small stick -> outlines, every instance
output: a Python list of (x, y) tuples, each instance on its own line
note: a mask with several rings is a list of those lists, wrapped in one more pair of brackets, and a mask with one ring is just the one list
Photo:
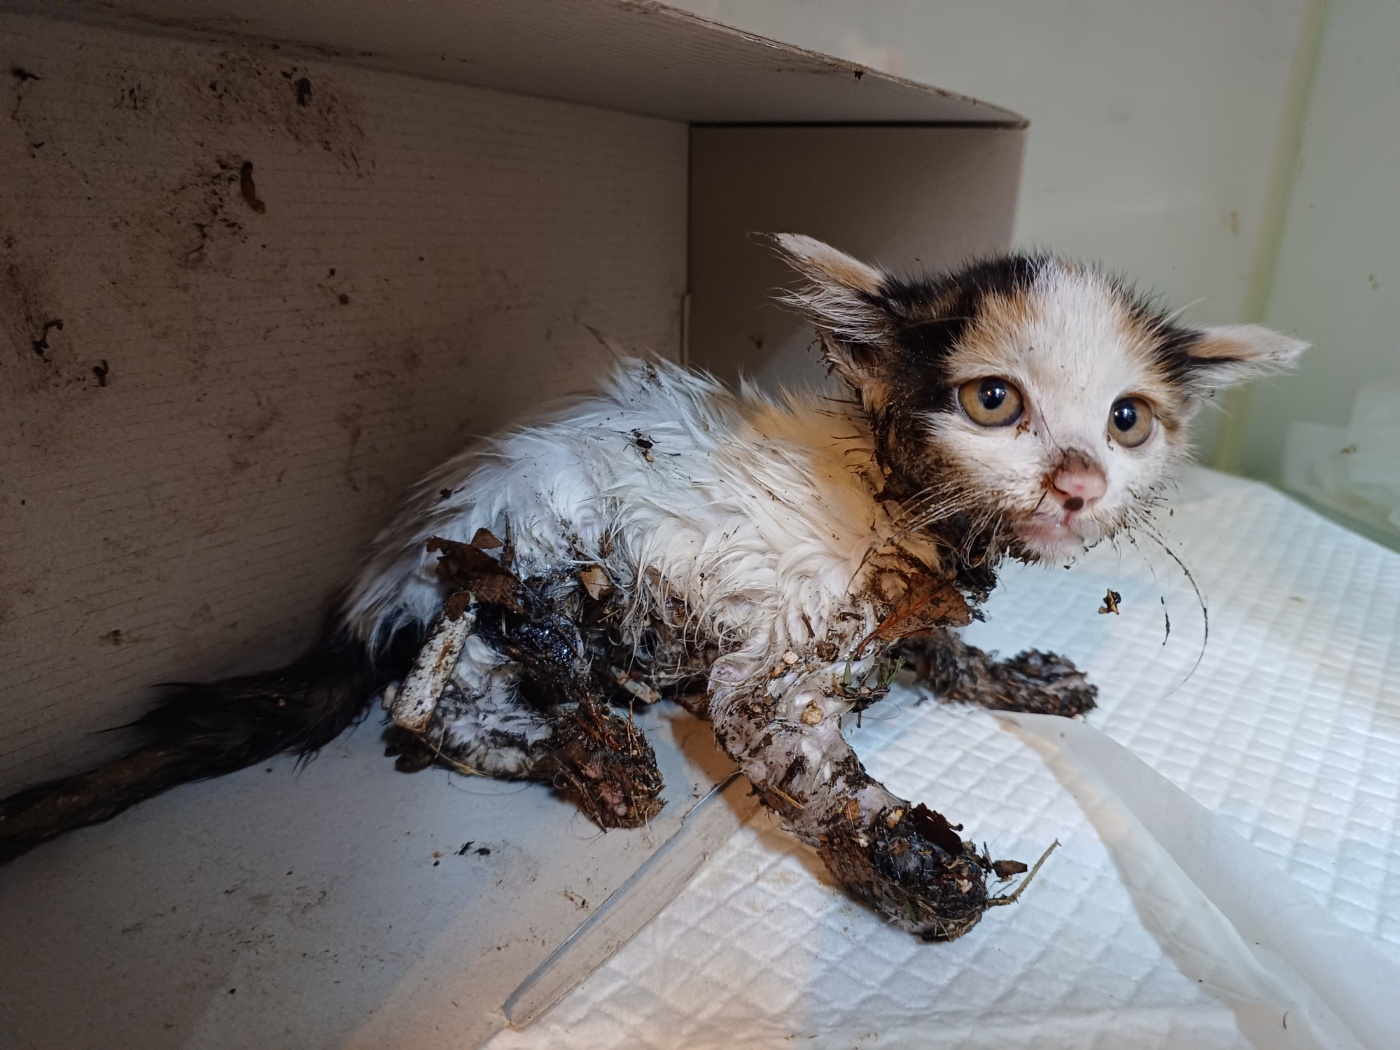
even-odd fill
[(409, 673), (392, 701), (390, 712), (393, 723), (420, 735), (429, 724), (448, 681), (451, 677), (475, 621), (475, 610), (469, 607), (455, 619), (445, 615), (436, 623), (422, 647)]
[(790, 795), (779, 788), (770, 784), (766, 784), (764, 788), (773, 792), (799, 810), (805, 810), (805, 805), (794, 798)]
[(1044, 852), (1034, 865), (1026, 876), (1010, 894), (991, 898), (987, 901), (987, 907), (1013, 904), (1034, 878), (1050, 855), (1060, 844), (1057, 838)]

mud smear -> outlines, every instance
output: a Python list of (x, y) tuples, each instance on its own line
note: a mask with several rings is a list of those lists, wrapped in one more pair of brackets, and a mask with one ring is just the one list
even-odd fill
[(63, 331), (64, 323), (60, 318), (43, 322), (42, 330), (37, 338), (31, 341), (31, 349), (48, 364), (49, 360), (47, 353), (51, 349), (48, 340), (49, 333), (54, 330)]
[[(48, 291), (48, 281), (18, 245), (14, 235), (3, 235), (0, 240), (9, 258), (0, 269), (0, 330), (12, 349), (0, 375), (4, 376), (0, 392), (15, 398), (22, 394), (63, 394), (94, 387), (90, 367), (81, 363), (73, 338), (73, 326), (66, 324), (56, 307), (57, 298)], [(7, 408), (26, 428), (49, 422), (43, 414), (15, 399)]]
[(253, 176), (254, 164), (250, 161), (246, 161), (240, 166), (239, 183), (241, 196), (253, 211), (263, 215), (266, 211), (266, 204), (258, 198)]
[(277, 450), (285, 439), (282, 426), (283, 414), (279, 405), (260, 394), (252, 393), (253, 404), (230, 410), (227, 437), (229, 466), (234, 473), (244, 472), (261, 462), (271, 453)]
[(180, 267), (190, 270), (201, 269), (211, 262), (211, 248), (227, 239), (242, 240), (243, 225), (229, 213), (235, 195), (241, 196), (242, 163), (237, 157), (225, 156), (212, 159), (207, 167), (197, 168), (175, 187), (168, 208), (175, 240), (174, 257)]

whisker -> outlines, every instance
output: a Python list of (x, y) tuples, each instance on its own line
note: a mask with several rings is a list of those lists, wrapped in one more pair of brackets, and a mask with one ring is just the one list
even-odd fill
[(1189, 681), (1201, 664), (1208, 646), (1210, 625), (1208, 606), (1194, 575), (1185, 563), (1166, 542), (1151, 524), (1144, 522), (1140, 527), (1143, 534), (1159, 546), (1179, 567), (1191, 585), (1196, 596), (1203, 616), (1203, 640), (1195, 661), (1185, 677), (1162, 698), (1169, 697), (1179, 690)]

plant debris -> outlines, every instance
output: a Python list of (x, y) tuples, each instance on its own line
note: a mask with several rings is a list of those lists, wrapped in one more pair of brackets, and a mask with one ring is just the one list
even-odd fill
[[(571, 582), (550, 578), (521, 579), (512, 569), (510, 547), (483, 527), (468, 545), (434, 536), (425, 543), (428, 551), (439, 555), (435, 572), (449, 589), (441, 622), (420, 653), (421, 660), (445, 625), (460, 617), (462, 635), (473, 634), (518, 666), (525, 687), (549, 697), (550, 738), (537, 743), (526, 776), (548, 782), (602, 828), (633, 827), (646, 823), (661, 809), (663, 783), (652, 748), (632, 722), (609, 711), (609, 699), (618, 691), (631, 699), (653, 702), (661, 693), (609, 663), (590, 659), (584, 639), (588, 625), (580, 620), (581, 595), (588, 583), (579, 576)], [(395, 716), (395, 721), (418, 734), (417, 742), (396, 741), (400, 768), (419, 767), (437, 761), (452, 768), (463, 768), (431, 741), (431, 723), (409, 724)], [(448, 682), (456, 656), (434, 698), (434, 708), (444, 691), (457, 688)], [(599, 565), (592, 579), (600, 596), (607, 576)]]
[(1005, 881), (1018, 874), (1028, 871), (1028, 866), (1022, 862), (1007, 860), (1000, 860), (992, 863), (992, 870), (1000, 880)]
[(989, 902), (985, 886), (987, 865), (970, 845), (961, 841), (954, 827), (941, 815), (922, 805), (881, 811), (871, 826), (847, 819), (854, 812), (859, 815), (859, 805), (845, 807), (839, 818), (829, 824), (818, 844), (817, 853), (852, 895), (875, 906), (888, 917), (908, 917), (905, 925), (927, 941), (944, 941), (959, 938), (979, 921)]
[[(710, 689), (699, 706), (714, 718), (716, 741), (748, 774), (755, 793), (789, 828), (814, 846), (827, 867), (852, 895), (925, 940), (951, 940), (970, 930), (990, 906), (1013, 901), (1035, 870), (1012, 893), (993, 898), (987, 888), (989, 878), (1005, 880), (1028, 870), (1019, 860), (995, 860), (961, 838), (962, 827), (928, 806), (899, 800), (868, 775), (842, 735), (839, 716), (878, 701), (910, 652), (945, 699), (974, 699), (989, 706), (1075, 715), (1093, 706), (1094, 691), (1070, 662), (1033, 650), (1001, 662), (959, 641), (950, 629), (970, 622), (972, 609), (958, 581), (942, 580), (905, 563), (884, 572), (882, 619), (851, 619), (847, 633), (790, 645), (745, 676), (711, 679), (708, 668), (717, 655), (701, 656), (667, 633), (667, 622), (683, 623), (686, 610), (668, 606), (639, 629), (621, 611), (633, 601), (602, 564), (583, 559), (541, 576), (521, 577), (510, 545), (482, 528), (468, 544), (433, 536), (426, 544), (447, 594), (437, 630), (454, 623), (511, 662), (518, 695), (546, 731), (510, 743), (520, 757), (506, 774), (548, 782), (602, 829), (640, 826), (661, 810), (662, 781), (654, 753), (638, 728), (611, 705), (654, 702), (664, 696), (654, 668), (666, 666), (667, 690), (708, 680)], [(470, 774), (491, 761), (491, 748), (465, 736), (449, 746), (446, 728), (471, 701), (450, 678), (441, 690), (442, 718), (399, 738), (399, 767), (439, 764)], [(635, 448), (650, 454), (652, 443), (639, 432), (632, 435)], [(839, 652), (847, 652), (844, 671), (835, 663)], [(664, 594), (663, 579), (649, 583)]]
[(971, 622), (972, 614), (966, 599), (950, 581), (940, 580), (924, 575), (905, 577), (908, 587), (904, 596), (873, 632), (861, 641), (856, 648), (857, 653), (864, 651), (874, 640), (893, 642), (929, 634), (939, 628), (949, 626), (964, 626)]
[(594, 564), (584, 567), (579, 573), (579, 578), (590, 598), (596, 601), (606, 599), (613, 591), (613, 585), (606, 571), (601, 565)]
[(1119, 604), (1122, 599), (1121, 593), (1108, 589), (1104, 598), (1103, 603), (1098, 610), (1098, 614), (1119, 614)]
[[(1011, 893), (993, 897), (988, 900), (988, 906), (1001, 906), (1015, 903), (1034, 879), (1050, 856), (1060, 844), (1057, 838), (1042, 854), (1026, 876)], [(995, 870), (997, 861), (992, 864)]]
[[(476, 542), (465, 544), (433, 536), (427, 542), (427, 551), (440, 554), (436, 570), (437, 575), (454, 586), (455, 591), (468, 593), (483, 602), (504, 606), (514, 612), (524, 612), (516, 596), (522, 583), (501, 561), (488, 555)], [(485, 542), (495, 541), (496, 548), (502, 543), (484, 529), (478, 532), (477, 539), (483, 539), (481, 534), (485, 532)]]

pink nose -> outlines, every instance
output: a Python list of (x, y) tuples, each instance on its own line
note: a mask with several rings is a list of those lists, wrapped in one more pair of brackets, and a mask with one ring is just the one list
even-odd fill
[(1096, 468), (1084, 465), (1062, 467), (1051, 476), (1051, 484), (1054, 495), (1066, 512), (1077, 512), (1098, 501), (1106, 492), (1106, 480), (1102, 472)]

